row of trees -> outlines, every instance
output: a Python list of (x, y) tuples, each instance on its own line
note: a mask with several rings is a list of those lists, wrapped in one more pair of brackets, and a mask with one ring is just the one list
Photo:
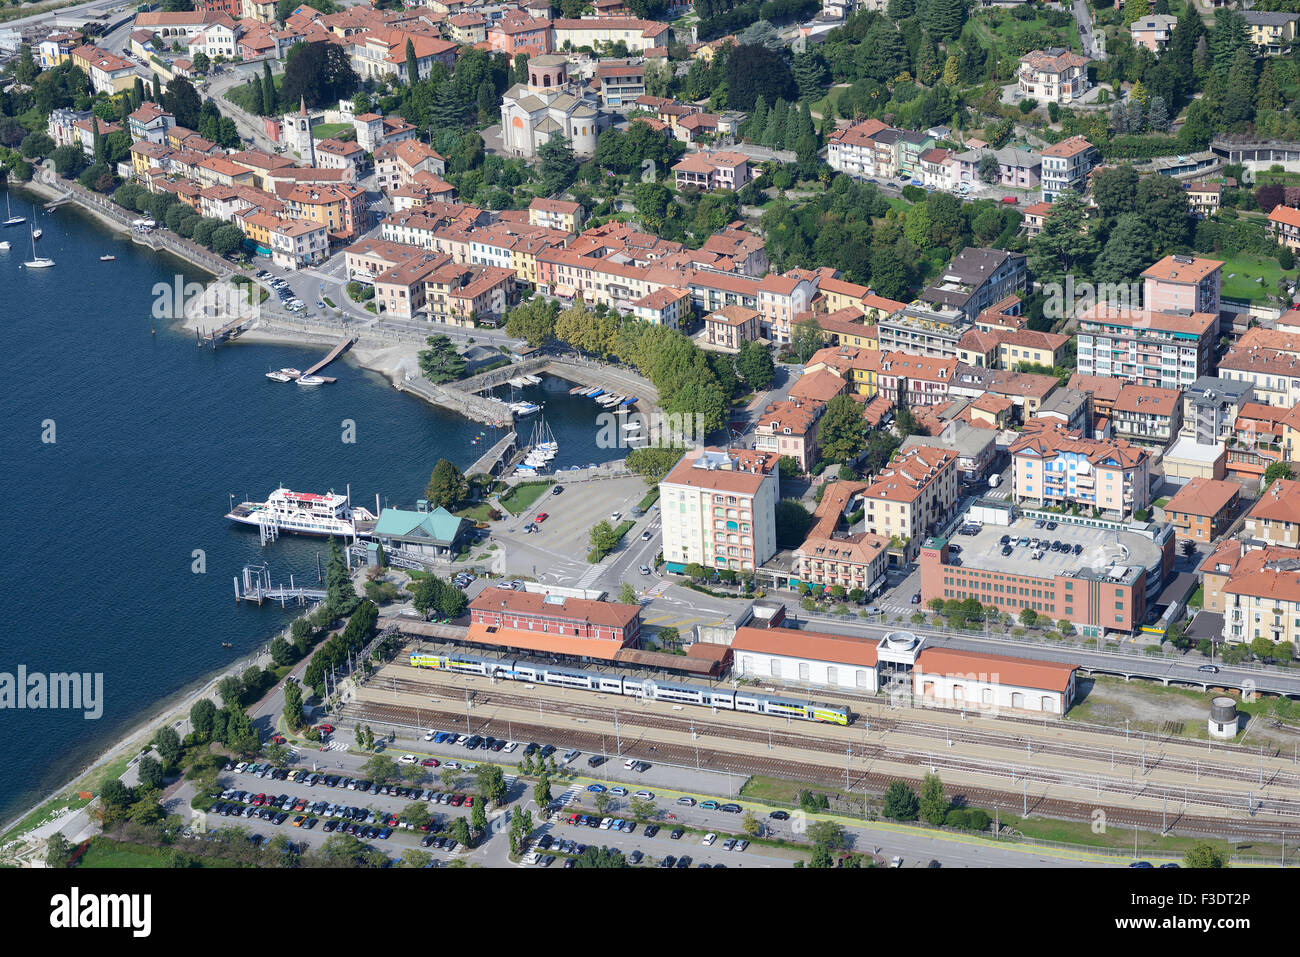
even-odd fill
[(144, 214), (181, 236), (189, 239), (221, 256), (231, 256), (242, 249), (245, 237), (239, 227), (215, 218), (202, 216), (170, 192), (151, 193), (139, 184), (127, 183), (118, 187), (113, 193), (113, 201), (127, 209)]

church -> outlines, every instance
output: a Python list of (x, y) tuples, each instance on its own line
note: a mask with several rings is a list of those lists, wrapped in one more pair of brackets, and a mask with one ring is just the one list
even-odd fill
[(529, 83), (518, 83), (504, 94), (501, 111), (502, 143), (511, 156), (534, 157), (539, 148), (553, 136), (561, 135), (568, 139), (576, 155), (591, 156), (594, 152), (602, 120), (595, 95), (568, 77), (568, 64), (564, 56), (550, 54), (532, 58), (528, 63)]

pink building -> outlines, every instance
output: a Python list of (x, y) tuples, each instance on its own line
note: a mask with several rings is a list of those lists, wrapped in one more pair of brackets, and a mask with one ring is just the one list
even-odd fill
[(678, 190), (690, 186), (705, 191), (717, 189), (739, 190), (752, 179), (748, 157), (744, 154), (732, 151), (690, 153), (673, 166)]
[(1152, 312), (1172, 312), (1183, 310), (1193, 313), (1208, 313), (1218, 316), (1221, 303), (1221, 277), (1222, 261), (1186, 256), (1168, 255), (1142, 273), (1144, 280), (1144, 308)]

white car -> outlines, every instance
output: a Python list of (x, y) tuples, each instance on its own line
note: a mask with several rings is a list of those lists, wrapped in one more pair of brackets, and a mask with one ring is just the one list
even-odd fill
[(716, 840), (716, 833), (709, 833), (704, 836), (702, 843), (705, 846), (712, 846)]
[(404, 754), (399, 759), (399, 763), (405, 765), (411, 765), (416, 764), (418, 760), (416, 756), (412, 754)]
[(598, 829), (604, 830), (608, 830), (612, 823), (613, 819), (609, 817), (605, 817), (601, 822)]
[(436, 731), (430, 730), (425, 733), (424, 738), (425, 741), (432, 741), (436, 735)]
[(445, 769), (459, 770), (462, 767), (455, 761), (447, 761), (442, 763), (442, 767)]
[(504, 753), (511, 753), (518, 748), (518, 744), (515, 742), (509, 740), (503, 748)]
[(640, 790), (635, 793), (636, 797), (648, 800), (653, 800), (655, 796), (654, 793), (646, 790)]

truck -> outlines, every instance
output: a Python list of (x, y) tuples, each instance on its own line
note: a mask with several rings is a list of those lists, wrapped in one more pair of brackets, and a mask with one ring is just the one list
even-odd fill
[(989, 482), (989, 488), (996, 488), (1000, 484), (1001, 476), (1000, 474), (995, 474), (990, 477)]

